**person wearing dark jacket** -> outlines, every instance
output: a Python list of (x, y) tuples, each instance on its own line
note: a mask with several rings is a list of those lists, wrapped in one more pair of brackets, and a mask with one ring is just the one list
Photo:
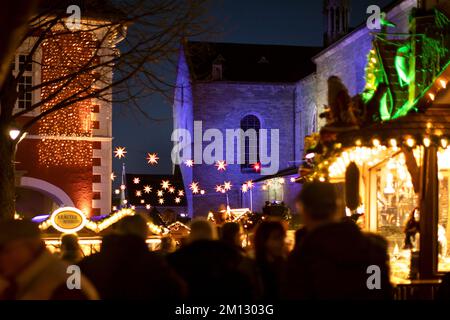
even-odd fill
[[(389, 273), (387, 247), (387, 242), (381, 236), (363, 233), (354, 222), (340, 221), (337, 212), (337, 196), (333, 185), (326, 183), (310, 183), (304, 185), (298, 199), (305, 224), (308, 231), (301, 243), (291, 254), (288, 261), (283, 283), (283, 295), (285, 299), (292, 300), (312, 299), (323, 300), (336, 300), (351, 299), (356, 300), (392, 299), (392, 287), (389, 281)], [(378, 283), (374, 289), (370, 278), (373, 274), (373, 266), (380, 271), (379, 278), (374, 283)]]
[(169, 262), (188, 284), (189, 299), (196, 301), (207, 301), (214, 302), (229, 301), (247, 301), (253, 298), (252, 295), (251, 281), (244, 272), (239, 268), (242, 261), (242, 256), (239, 251), (228, 244), (217, 240), (217, 233), (215, 228), (210, 222), (203, 220), (194, 220), (191, 225), (191, 232), (187, 244), (174, 253), (168, 256)]
[(95, 284), (101, 299), (110, 300), (128, 299), (132, 300), (175, 301), (183, 299), (186, 294), (186, 285), (161, 256), (154, 252), (150, 252), (145, 241), (148, 229), (147, 223), (143, 217), (137, 215), (121, 219), (118, 233), (105, 236), (102, 243), (101, 251), (82, 260), (79, 265), (83, 273)]

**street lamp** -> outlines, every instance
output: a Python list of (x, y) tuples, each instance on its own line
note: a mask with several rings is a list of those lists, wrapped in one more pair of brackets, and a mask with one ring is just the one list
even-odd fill
[(9, 131), (9, 135), (12, 140), (16, 140), (19, 136), (20, 134), (20, 130), (18, 129), (14, 129), (16, 128), (12, 129)]

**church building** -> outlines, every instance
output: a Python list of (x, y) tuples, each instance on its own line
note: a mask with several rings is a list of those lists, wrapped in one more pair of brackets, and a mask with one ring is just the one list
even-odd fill
[[(327, 104), (327, 81), (330, 76), (338, 76), (353, 96), (363, 91), (365, 83), (365, 68), (374, 35), (382, 30), (370, 30), (365, 22), (353, 29), (349, 29), (350, 0), (325, 0), (323, 5), (324, 21), (324, 48), (293, 46), (195, 42), (187, 42), (182, 45), (178, 63), (177, 85), (174, 96), (173, 113), (175, 129), (186, 129), (194, 136), (194, 122), (201, 121), (203, 131), (213, 128), (225, 133), (226, 129), (279, 129), (279, 169), (277, 174), (263, 176), (255, 168), (255, 163), (230, 164), (220, 172), (216, 166), (199, 163), (189, 166), (180, 164), (186, 191), (194, 181), (204, 193), (186, 192), (189, 215), (206, 215), (209, 210), (217, 210), (228, 205), (232, 208), (250, 208), (259, 213), (267, 202), (285, 203), (295, 213), (295, 197), (301, 186), (295, 182), (299, 166), (303, 160), (305, 137), (317, 131), (324, 123), (319, 116)], [(381, 11), (386, 13), (385, 18), (396, 25), (399, 30), (408, 31), (408, 19), (412, 9), (418, 5), (416, 0), (396, 0)], [(233, 186), (225, 192), (219, 187), (227, 181)], [(247, 154), (251, 151), (245, 143), (245, 160), (250, 159)], [(251, 189), (242, 186), (248, 181), (252, 181)], [(203, 141), (203, 148), (208, 144)]]

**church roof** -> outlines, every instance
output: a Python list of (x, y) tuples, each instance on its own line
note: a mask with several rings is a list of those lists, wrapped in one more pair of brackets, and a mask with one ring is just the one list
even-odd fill
[(222, 80), (226, 81), (249, 82), (295, 82), (307, 76), (315, 71), (315, 64), (310, 59), (322, 49), (318, 47), (250, 44), (226, 43), (200, 42), (190, 41), (185, 44), (185, 52), (189, 65), (193, 79), (199, 81), (206, 81), (211, 80), (212, 63), (221, 63), (223, 72)]

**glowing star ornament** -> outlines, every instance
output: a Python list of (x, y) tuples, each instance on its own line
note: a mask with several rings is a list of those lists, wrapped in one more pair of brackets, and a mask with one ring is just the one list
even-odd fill
[(179, 190), (178, 192), (178, 196), (182, 197), (183, 195), (184, 197), (184, 191), (183, 190)]
[(253, 168), (255, 172), (259, 172), (261, 169), (261, 164), (259, 163), (255, 163), (254, 165), (253, 163)]
[(116, 177), (117, 176), (113, 173), (115, 172), (112, 172), (110, 177), (112, 181), (114, 181)]
[(162, 190), (158, 190), (157, 192), (157, 196), (160, 197), (162, 197), (164, 193)]
[(248, 188), (248, 189), (252, 189), (254, 185), (253, 183), (254, 182), (250, 180), (246, 182), (246, 184)]
[(178, 197), (175, 198), (175, 203), (179, 204), (181, 201), (182, 200)]
[(158, 200), (159, 204), (162, 204), (160, 205), (164, 204), (164, 200), (165, 199), (161, 198)]
[(199, 191), (199, 186), (198, 182), (192, 182), (190, 185), (190, 190), (193, 192), (191, 193), (198, 194), (200, 190)]
[(139, 190), (137, 191), (135, 192), (137, 193), (135, 193), (137, 197), (141, 197), (142, 196), (142, 192)]
[(186, 166), (189, 167), (193, 167), (194, 163), (194, 161), (192, 160), (186, 160), (185, 163)]
[(216, 192), (217, 192), (221, 193), (222, 191), (223, 190), (221, 185), (217, 185), (215, 188)]
[(171, 194), (175, 193), (175, 188), (173, 187), (169, 187), (168, 191), (170, 192), (168, 193), (173, 193)]
[(144, 189), (144, 193), (149, 194), (152, 190), (152, 188), (150, 186), (146, 185), (145, 187), (144, 185), (143, 191)]
[(158, 164), (159, 156), (158, 158), (157, 153), (147, 153), (147, 158), (146, 156), (147, 163), (151, 165), (155, 165)]
[(148, 204), (144, 207), (148, 210), (150, 210), (151, 206)]
[(248, 188), (247, 184), (243, 184), (241, 190), (242, 188), (242, 192), (244, 193), (248, 192)]
[(140, 178), (136, 177), (133, 179), (133, 183), (135, 184), (139, 184), (140, 182)]
[(164, 179), (161, 183), (161, 185), (162, 189), (166, 190), (167, 189), (170, 187), (170, 181), (166, 180), (168, 181), (164, 181)]
[(126, 188), (126, 187), (123, 183), (120, 187), (121, 190), (125, 190)]
[(227, 167), (226, 161), (220, 160), (218, 161), (217, 161), (215, 166), (216, 166), (218, 171), (225, 171), (226, 169), (226, 165)]
[(119, 159), (125, 158), (125, 156), (127, 152), (125, 148), (126, 147), (117, 147), (114, 151), (114, 157), (115, 157)]
[(230, 181), (226, 182), (224, 182), (223, 189), (227, 191), (229, 191), (231, 189), (232, 185)]

